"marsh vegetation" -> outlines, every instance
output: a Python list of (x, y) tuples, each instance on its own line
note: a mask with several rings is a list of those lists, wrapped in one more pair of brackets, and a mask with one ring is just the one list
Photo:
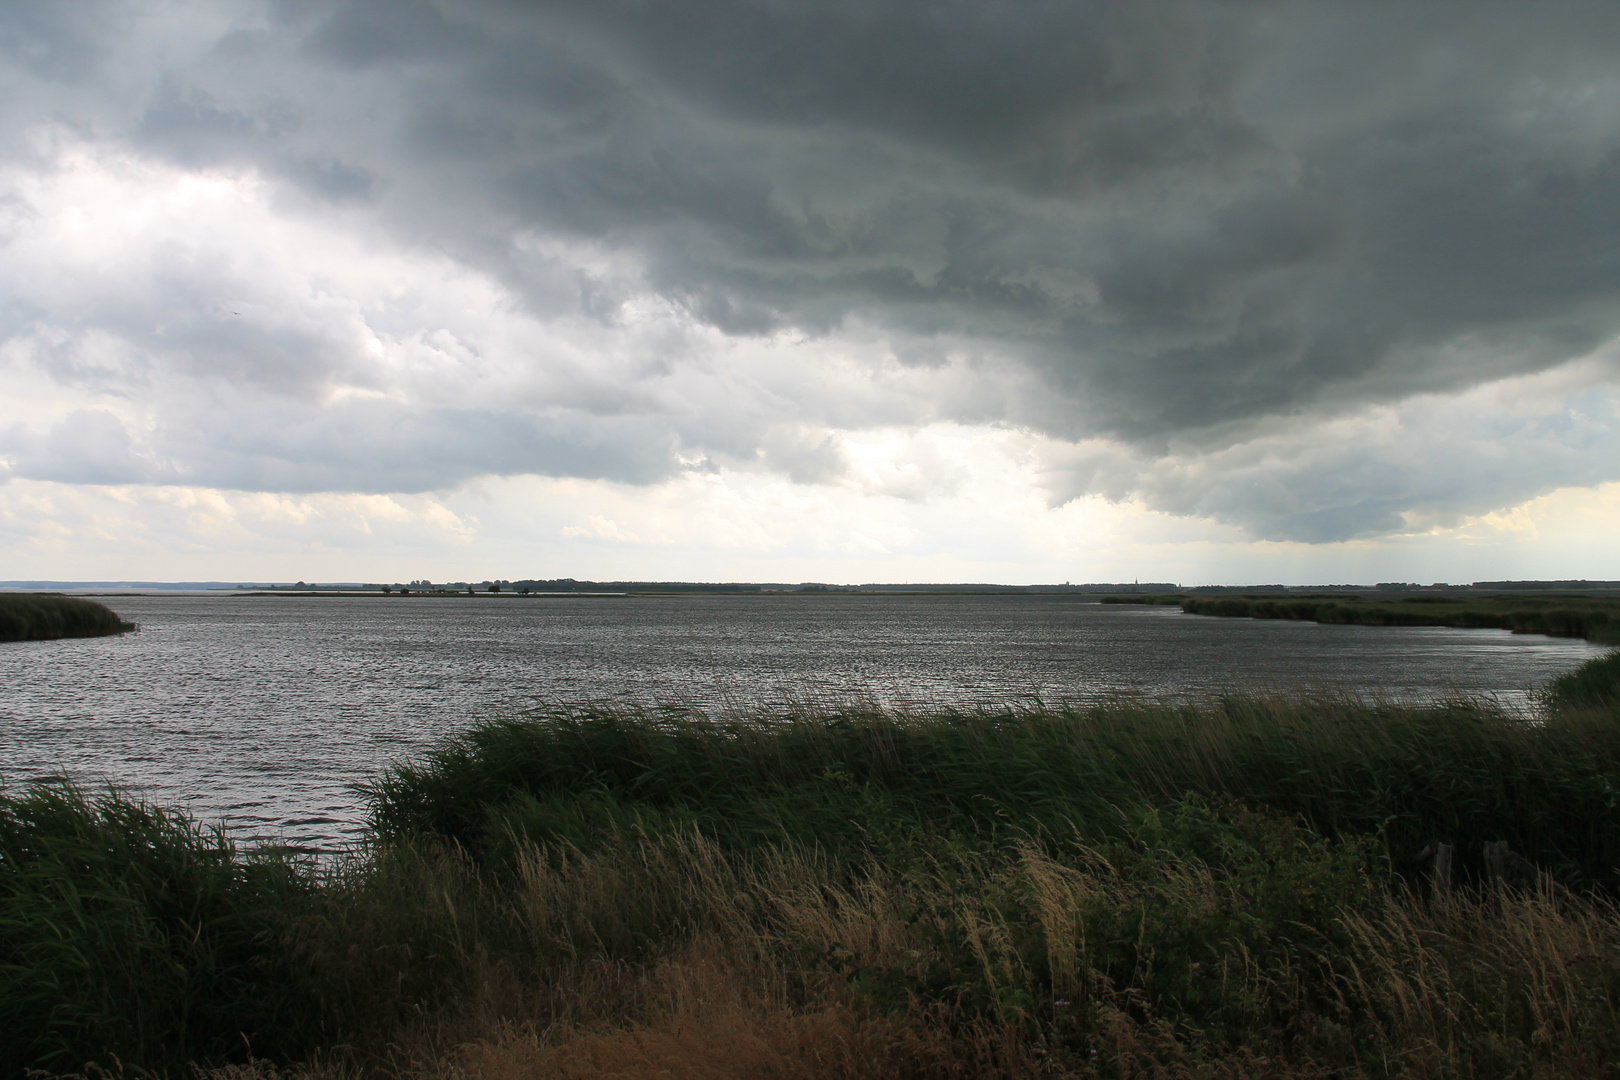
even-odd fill
[[(851, 707), (712, 717), (685, 710), (576, 709), (480, 725), (377, 777), (366, 789), (372, 831), (364, 847), (323, 864), (234, 847), (222, 834), (128, 796), (51, 784), (8, 790), (0, 800), (0, 1022), (5, 1072), (82, 1070), (86, 1063), (183, 1075), (194, 1062), (224, 1078), (385, 1075), (395, 1077), (1604, 1076), (1620, 1061), (1620, 913), (1612, 901), (1620, 841), (1619, 659), (1609, 656), (1548, 687), (1535, 720), (1471, 700), (1415, 708), (1343, 697), (1229, 698), (1191, 704), (908, 713)], [(1457, 852), (1449, 877), (1436, 879), (1436, 844)], [(1485, 858), (1502, 841), (1515, 855), (1509, 874)]]
[(1467, 629), (1499, 629), (1561, 637), (1577, 637), (1605, 644), (1620, 644), (1620, 598), (1610, 596), (1564, 595), (1507, 595), (1461, 598), (1438, 595), (1418, 595), (1387, 599), (1353, 595), (1292, 597), (1276, 596), (1231, 596), (1187, 597), (1175, 593), (1144, 596), (1113, 596), (1102, 599), (1105, 604), (1178, 605), (1184, 612), (1209, 616), (1312, 621), (1320, 623), (1386, 626), (1439, 626)]
[(0, 593), (0, 642), (7, 642), (107, 636), (136, 630), (135, 625), (125, 621), (103, 604), (82, 598), (51, 594)]

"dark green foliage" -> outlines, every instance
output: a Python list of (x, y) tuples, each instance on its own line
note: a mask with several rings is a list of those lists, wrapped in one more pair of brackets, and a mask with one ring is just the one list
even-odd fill
[(1620, 706), (1620, 650), (1615, 650), (1608, 655), (1590, 660), (1574, 670), (1553, 680), (1546, 690), (1546, 697), (1555, 709), (1615, 709)]
[(112, 792), (93, 798), (63, 783), (0, 796), (0, 1033), (0, 1076), (15, 1077), (27, 1066), (78, 1072), (89, 1062), (108, 1064), (111, 1055), (135, 1069), (181, 1068), (187, 1061), (281, 1051), (299, 1013), (277, 927), (305, 888), (291, 866), (271, 860), (242, 858), (221, 834), (202, 830), (186, 818)]
[(1188, 795), (1243, 800), (1300, 817), (1322, 835), (1382, 835), (1397, 863), (1433, 840), (1457, 844), (1466, 869), (1477, 863), (1482, 844), (1496, 840), (1571, 881), (1607, 878), (1620, 860), (1620, 725), (1607, 713), (1555, 713), (1538, 726), (1492, 706), (1468, 703), (1412, 708), (1339, 700), (1232, 700), (1201, 706), (1133, 705), (908, 716), (849, 710), (719, 722), (605, 710), (586, 710), (483, 724), (442, 744), (419, 763), (395, 767), (367, 790), (375, 826), (383, 836), (434, 835), (478, 853), (497, 851), (510, 834), (589, 847), (628, 833), (696, 827), (728, 844), (756, 845), (786, 838), (844, 851), (863, 851), (875, 830), (908, 825), (989, 841), (1077, 827), (1092, 837), (1111, 835), (1124, 808), (1166, 805)]
[[(931, 956), (931, 964), (872, 968), (856, 953), (832, 958), (868, 993), (881, 999), (919, 998), (1050, 1024), (1077, 1036), (1094, 1027), (1098, 1003), (1128, 1001), (1139, 1016), (1236, 1032), (1287, 1022), (1244, 983), (1247, 970), (1284, 970), (1300, 957), (1344, 950), (1343, 916), (1374, 909), (1387, 895), (1369, 837), (1340, 842), (1317, 837), (1294, 820), (1228, 802), (1212, 806), (1191, 798), (1123, 819), (1116, 839), (1094, 846), (1075, 835), (1046, 853), (1013, 860), (959, 849), (901, 869), (895, 891), (910, 907), (900, 913), (911, 932), (914, 954)], [(1331, 970), (1317, 970), (1315, 978), (1331, 981)]]
[(1201, 615), (1313, 621), (1321, 623), (1390, 626), (1443, 626), (1461, 628), (1490, 628), (1607, 642), (1620, 640), (1620, 601), (1585, 597), (1495, 597), (1479, 600), (1459, 600), (1441, 597), (1406, 597), (1396, 601), (1351, 597), (1320, 598), (1226, 597), (1180, 599), (1182, 611)]
[[(1280, 607), (1270, 601), (1253, 601), (1232, 597), (1220, 597), (1208, 599), (1189, 598), (1181, 601), (1182, 611), (1194, 614), (1234, 617), (1290, 617), (1304, 619), (1314, 619), (1318, 609), (1324, 606), (1311, 602), (1299, 602), (1299, 606), (1286, 605)], [(1263, 609), (1263, 615), (1261, 605), (1271, 605)]]
[(1179, 605), (1184, 598), (1181, 594), (1137, 594), (1133, 595), (1115, 595), (1103, 596), (1099, 602), (1106, 605), (1164, 606)]
[(107, 636), (135, 630), (134, 624), (122, 621), (116, 614), (100, 603), (80, 598), (49, 594), (18, 594), (0, 593), (0, 642)]

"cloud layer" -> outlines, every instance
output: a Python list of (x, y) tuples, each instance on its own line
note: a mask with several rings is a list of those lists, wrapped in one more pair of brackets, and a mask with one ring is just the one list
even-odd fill
[(534, 475), (655, 486), (719, 471), (860, 489), (912, 503), (951, 493), (962, 466), (925, 454), (873, 463), (873, 434), (958, 425), (1029, 437), (1048, 503), (1099, 496), (1234, 525), (1251, 537), (1319, 543), (1445, 526), (1559, 489), (1620, 479), (1613, 343), (1620, 332), (1620, 27), (1610, 3), (1432, 3), (1408, 8), (1183, 0), (1032, 4), (738, 0), (124, 4), (16, 4), (0, 35), (0, 477), (71, 484), (152, 484), (300, 494), (445, 492), (484, 476)]

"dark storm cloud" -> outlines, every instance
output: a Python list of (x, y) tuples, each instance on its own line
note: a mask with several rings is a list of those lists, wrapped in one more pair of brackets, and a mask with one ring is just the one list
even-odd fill
[[(941, 372), (976, 354), (1021, 373), (998, 390), (896, 407), (896, 422), (949, 419), (1022, 425), (1062, 438), (1111, 438), (1148, 457), (1199, 446), (1212, 463), (1277, 417), (1326, 416), (1549, 368), (1595, 349), (1620, 331), (1620, 20), (1612, 3), (1379, 5), (1151, 0), (1082, 3), (880, 0), (555, 0), (540, 2), (286, 2), (225, 9), (184, 48), (132, 30), (138, 10), (108, 5), (103, 19), (63, 18), (57, 5), (23, 5), (0, 39), (35, 100), (3, 108), (8, 133), (48, 113), (188, 168), (252, 168), (283, 183), (288, 207), (313, 215), (344, 212), (411, 249), (441, 252), (499, 278), (534, 315), (621, 323), (626, 300), (653, 295), (729, 336), (834, 335), (856, 322), (878, 328), (903, 366)], [(777, 428), (756, 418), (644, 416), (645, 437), (505, 415), (484, 424), (421, 412), (368, 453), (369, 424), (341, 437), (299, 428), (311, 452), (228, 447), (221, 452), (266, 485), (387, 489), (521, 470), (644, 481), (669, 474), (674, 447), (774, 462), (800, 480), (837, 475), (837, 447), (801, 432), (834, 418), (787, 402)], [(1245, 489), (1211, 473), (1193, 493), (1114, 477), (1076, 486), (1237, 521), (1263, 534), (1325, 539), (1387, 529), (1402, 512), (1434, 502), (1431, 484), (1345, 465), (1328, 478), (1276, 471)], [(353, 347), (314, 328), (266, 330), (163, 319), (164, 349), (241, 383), (314, 399)], [(1498, 491), (1482, 480), (1471, 505), (1619, 475), (1549, 452), (1531, 474)], [(537, 236), (624, 256), (607, 269), (535, 254)], [(83, 323), (123, 324), (132, 340), (154, 334), (112, 301)], [(1307, 481), (1330, 506), (1297, 497)]]
[[(1083, 4), (954, 2), (915, 4), (842, 0), (798, 5), (719, 0), (651, 5), (611, 1), (558, 3), (550, 9), (567, 25), (585, 28), (678, 94), (730, 115), (774, 126), (836, 125), (887, 132), (951, 149), (1058, 189), (1168, 163), (1252, 146), (1253, 134), (1221, 112), (1244, 54), (1252, 48), (1252, 29), (1216, 6), (1195, 14), (1187, 5), (1152, 1)], [(1088, 139), (1063, 138), (1084, 130)]]
[[(1613, 8), (1569, 5), (1519, 35), (1521, 8), (1473, 4), (1422, 18), (1370, 9), (1345, 43), (1387, 80), (1374, 86), (1347, 60), (1320, 76), (1361, 97), (1318, 129), (1265, 103), (1246, 116), (1243, 93), (1286, 95), (1271, 72), (1339, 13), (1290, 4), (777, 4), (698, 0), (667, 4), (595, 3), (456, 7), (347, 5), (309, 31), (304, 48), (336, 64), (397, 71), (406, 104), (395, 145), (418, 176), (456, 175), (478, 219), (506, 228), (562, 229), (628, 246), (644, 258), (652, 285), (727, 333), (830, 329), (857, 311), (907, 330), (944, 329), (998, 339), (1048, 372), (1064, 406), (1039, 401), (1007, 419), (1144, 440), (1297, 408), (1391, 399), (1554, 363), (1591, 348), (1620, 326), (1620, 183), (1610, 84), (1589, 84), (1614, 42)], [(1569, 140), (1582, 109), (1610, 114), (1597, 139)], [(1464, 360), (1436, 352), (1465, 338), (1483, 345)], [(1442, 81), (1424, 73), (1438, 58), (1452, 69)], [(1064, 291), (1078, 280), (1094, 302)]]

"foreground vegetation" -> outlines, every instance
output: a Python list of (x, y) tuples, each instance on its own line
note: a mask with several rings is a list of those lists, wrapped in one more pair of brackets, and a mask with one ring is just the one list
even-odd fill
[[(1203, 615), (1303, 620), (1322, 623), (1388, 626), (1434, 626), (1506, 629), (1515, 632), (1582, 638), (1606, 644), (1620, 644), (1620, 598), (1572, 595), (1522, 596), (1506, 595), (1472, 599), (1417, 595), (1388, 600), (1351, 596), (1292, 598), (1266, 597), (1211, 597), (1167, 598), (1179, 604), (1184, 612)], [(1134, 602), (1129, 598), (1109, 598), (1113, 602)], [(1166, 598), (1154, 597), (1147, 602), (1166, 602)]]
[[(488, 1077), (935, 1077), (1000, 1076), (1414, 1077), (1609, 1076), (1620, 1061), (1620, 914), (1612, 898), (1620, 837), (1620, 653), (1549, 686), (1534, 721), (1466, 700), (1418, 709), (1333, 697), (917, 715), (848, 708), (712, 719), (685, 712), (572, 711), (483, 725), (380, 777), (367, 789), (373, 836), (364, 849), (323, 865), (234, 848), (220, 833), (125, 796), (46, 784), (0, 795), (0, 1070), (82, 1070), (86, 1063), (182, 1076), (193, 1061), (229, 1080), (295, 1076)], [(1436, 877), (1439, 844), (1455, 853), (1450, 876)]]
[(134, 630), (136, 625), (124, 621), (115, 613), (102, 604), (85, 599), (54, 594), (34, 594), (0, 593), (0, 642), (39, 640), (116, 635)]

